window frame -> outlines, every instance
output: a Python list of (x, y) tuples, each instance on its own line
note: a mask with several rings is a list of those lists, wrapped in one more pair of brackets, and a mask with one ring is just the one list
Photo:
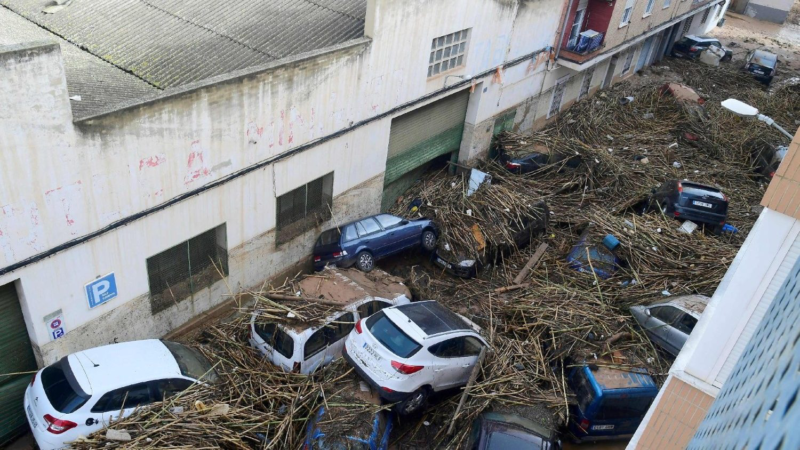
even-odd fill
[[(360, 238), (367, 237), (379, 233), (383, 230), (379, 222), (372, 217), (368, 217), (358, 221), (357, 224), (365, 231), (363, 235), (357, 226), (357, 229)], [(361, 224), (368, 221), (372, 221), (378, 228), (373, 231), (369, 231)]]
[[(659, 305), (650, 308), (651, 316), (669, 326), (676, 328), (675, 324), (680, 320), (681, 316), (684, 312), (678, 308), (672, 305)], [(665, 317), (663, 318), (656, 313), (663, 310), (666, 311), (670, 309), (676, 311), (673, 319), (671, 320)]]
[[(313, 332), (309, 337), (303, 344), (303, 360), (306, 361), (312, 357), (317, 355), (321, 352), (325, 351), (328, 346), (327, 338), (326, 333), (326, 327), (322, 326)], [(312, 341), (312, 337), (318, 336), (317, 335), (321, 336), (321, 346), (313, 349), (312, 353), (308, 351), (308, 346)]]
[[(99, 398), (89, 411), (93, 413), (103, 413), (124, 410), (141, 406), (145, 406), (151, 404), (155, 401), (153, 390), (150, 382), (141, 382), (108, 391)], [(139, 403), (133, 406), (129, 406), (126, 404), (128, 397), (123, 393), (128, 392), (139, 386), (144, 386), (148, 393), (149, 401), (143, 403)], [(115, 396), (123, 394), (122, 400), (117, 407), (112, 408), (108, 405), (111, 400), (112, 396)]]
[[(332, 219), (334, 172), (330, 172), (322, 176), (309, 181), (276, 197), (275, 216), (276, 246), (286, 243), (329, 220)], [(315, 192), (309, 192), (313, 188)]]
[[(431, 42), (428, 65), (427, 76), (427, 80), (431, 80), (458, 69), (466, 67), (467, 59), (472, 32), (472, 27), (433, 38)], [(448, 64), (448, 68), (444, 70), (442, 63)], [(454, 53), (452, 48), (456, 48)], [(444, 53), (448, 53), (446, 57)]]
[(662, 9), (664, 9), (668, 8), (671, 4), (671, 0), (664, 0), (663, 4)]
[(651, 15), (655, 5), (655, 0), (648, 0), (648, 2), (646, 5), (645, 12), (643, 16), (643, 18)]
[[(266, 342), (264, 343), (284, 357), (290, 360), (293, 356), (295, 351), (295, 345), (294, 338), (283, 330), (280, 325), (273, 323), (259, 323), (256, 321), (255, 325), (256, 334)], [(277, 337), (279, 332), (288, 339), (290, 353), (288, 355), (282, 351), (282, 347), (277, 346)], [(274, 326), (276, 331), (277, 332), (272, 333), (269, 340), (265, 339), (259, 331), (259, 327), (263, 329), (266, 326)], [(287, 342), (283, 340), (280, 342)]]

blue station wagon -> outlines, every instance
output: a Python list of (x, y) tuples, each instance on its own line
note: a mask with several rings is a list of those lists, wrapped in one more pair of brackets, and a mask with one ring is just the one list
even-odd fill
[(326, 231), (321, 234), (316, 242), (313, 253), (315, 270), (321, 270), (327, 265), (346, 267), (354, 266), (365, 272), (371, 271), (375, 265), (375, 261), (401, 251), (421, 246), (427, 251), (433, 251), (437, 245), (438, 227), (429, 219), (408, 220), (388, 214), (379, 214), (354, 221)]

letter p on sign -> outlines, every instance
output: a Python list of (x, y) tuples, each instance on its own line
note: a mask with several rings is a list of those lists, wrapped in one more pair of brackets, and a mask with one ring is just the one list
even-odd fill
[(112, 273), (86, 284), (85, 289), (87, 296), (89, 307), (91, 309), (112, 299), (117, 296), (117, 290), (114, 273)]

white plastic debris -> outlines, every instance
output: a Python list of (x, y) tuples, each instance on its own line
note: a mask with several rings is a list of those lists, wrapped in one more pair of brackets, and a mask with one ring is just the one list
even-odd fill
[(676, 148), (678, 147), (678, 143), (677, 142), (673, 142), (675, 143), (669, 145), (668, 148)]
[(466, 212), (467, 215), (471, 217), (472, 215), (472, 211), (471, 209), (467, 209)]
[(626, 219), (625, 221), (624, 219), (624, 224), (628, 227), (632, 229), (636, 229), (635, 228), (634, 224), (630, 221)]
[(76, 95), (74, 96), (70, 96), (69, 99), (71, 100), (78, 101), (82, 101), (82, 97), (80, 95)]
[(180, 414), (184, 412), (185, 410), (186, 409), (182, 406), (177, 406), (172, 408), (171, 407), (170, 412), (173, 414)]
[(230, 405), (228, 404), (220, 403), (213, 406), (208, 414), (209, 417), (224, 416), (228, 414), (230, 410)]
[(653, 251), (658, 251), (658, 248), (654, 246), (652, 248)]
[(615, 139), (611, 136), (609, 135), (605, 136), (610, 140), (612, 141)]
[(657, 228), (657, 233), (661, 233), (662, 231), (662, 229), (661, 228)]
[(672, 294), (667, 290), (663, 290), (662, 293), (663, 296), (671, 296)]
[(429, 421), (425, 421), (423, 422), (424, 426), (430, 426), (430, 422)]
[(128, 432), (124, 431), (111, 429), (107, 429), (106, 434), (106, 439), (114, 441), (131, 441), (131, 436)]
[(611, 153), (613, 153), (613, 149), (612, 148), (608, 148), (608, 152)]
[(682, 233), (688, 234), (692, 234), (698, 227), (698, 225), (690, 220), (686, 220), (677, 230)]
[(445, 243), (444, 245), (445, 251), (450, 251), (451, 249), (451, 248), (448, 243)]
[(294, 318), (297, 316), (294, 313), (290, 312), (288, 314), (287, 312), (287, 317), (290, 318)]
[(681, 168), (682, 166), (682, 164), (680, 162), (676, 161), (674, 162), (672, 163), (674, 164), (672, 164), (674, 168)]
[(369, 392), (369, 386), (363, 381), (359, 381), (359, 385), (360, 391), (365, 392)]
[(491, 184), (491, 175), (481, 171), (473, 168), (471, 170), (468, 189), (467, 194), (468, 197), (474, 194), (483, 183)]
[(595, 162), (598, 163), (600, 163), (599, 159), (595, 158)]

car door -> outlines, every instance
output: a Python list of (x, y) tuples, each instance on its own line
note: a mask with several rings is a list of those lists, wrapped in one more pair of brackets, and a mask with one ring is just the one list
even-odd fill
[(103, 426), (107, 426), (113, 422), (128, 416), (138, 407), (150, 404), (154, 400), (149, 383), (139, 383), (111, 391), (105, 394), (92, 408), (90, 412), (99, 414)]
[(684, 312), (682, 315), (677, 321), (671, 333), (670, 339), (675, 347), (679, 351), (683, 347), (689, 336), (697, 323), (698, 319), (688, 313)]
[(675, 307), (670, 305), (660, 305), (649, 309), (650, 315), (644, 326), (646, 332), (654, 342), (672, 354), (677, 354), (679, 349), (675, 346), (673, 333), (674, 327), (683, 313), (682, 311)]
[(460, 336), (443, 341), (430, 347), (429, 352), (436, 357), (434, 372), (434, 390), (442, 390), (465, 385), (477, 360), (482, 344), (479, 340), (471, 336)]
[(381, 214), (377, 218), (385, 230), (391, 230), (391, 233), (394, 233), (394, 242), (395, 251), (399, 251), (413, 247), (421, 243), (421, 225), (415, 223), (396, 216), (385, 214)]
[(405, 247), (408, 236), (403, 233), (404, 230), (401, 226), (403, 219), (389, 214), (381, 214), (375, 217), (375, 219), (383, 229), (381, 241), (384, 241), (386, 248), (384, 252), (385, 255), (391, 254), (400, 251)]
[(194, 382), (190, 380), (179, 378), (171, 378), (169, 379), (165, 379), (154, 381), (152, 384), (155, 394), (154, 401), (162, 401), (171, 399), (185, 390), (192, 386)]
[(324, 366), (341, 357), (345, 339), (353, 329), (355, 324), (355, 316), (353, 312), (347, 312), (334, 319), (331, 323), (327, 324), (325, 328), (326, 332), (326, 343), (327, 345), (325, 357), (322, 364)]
[(303, 346), (303, 360), (301, 368), (301, 373), (305, 374), (309, 374), (313, 372), (323, 365), (326, 355), (325, 351), (327, 347), (326, 334), (326, 329), (324, 326), (312, 332), (306, 340)]
[(379, 225), (372, 217), (361, 220), (357, 224), (357, 229), (361, 245), (369, 249), (375, 259), (382, 257), (386, 249), (387, 241), (383, 237), (382, 230)]

